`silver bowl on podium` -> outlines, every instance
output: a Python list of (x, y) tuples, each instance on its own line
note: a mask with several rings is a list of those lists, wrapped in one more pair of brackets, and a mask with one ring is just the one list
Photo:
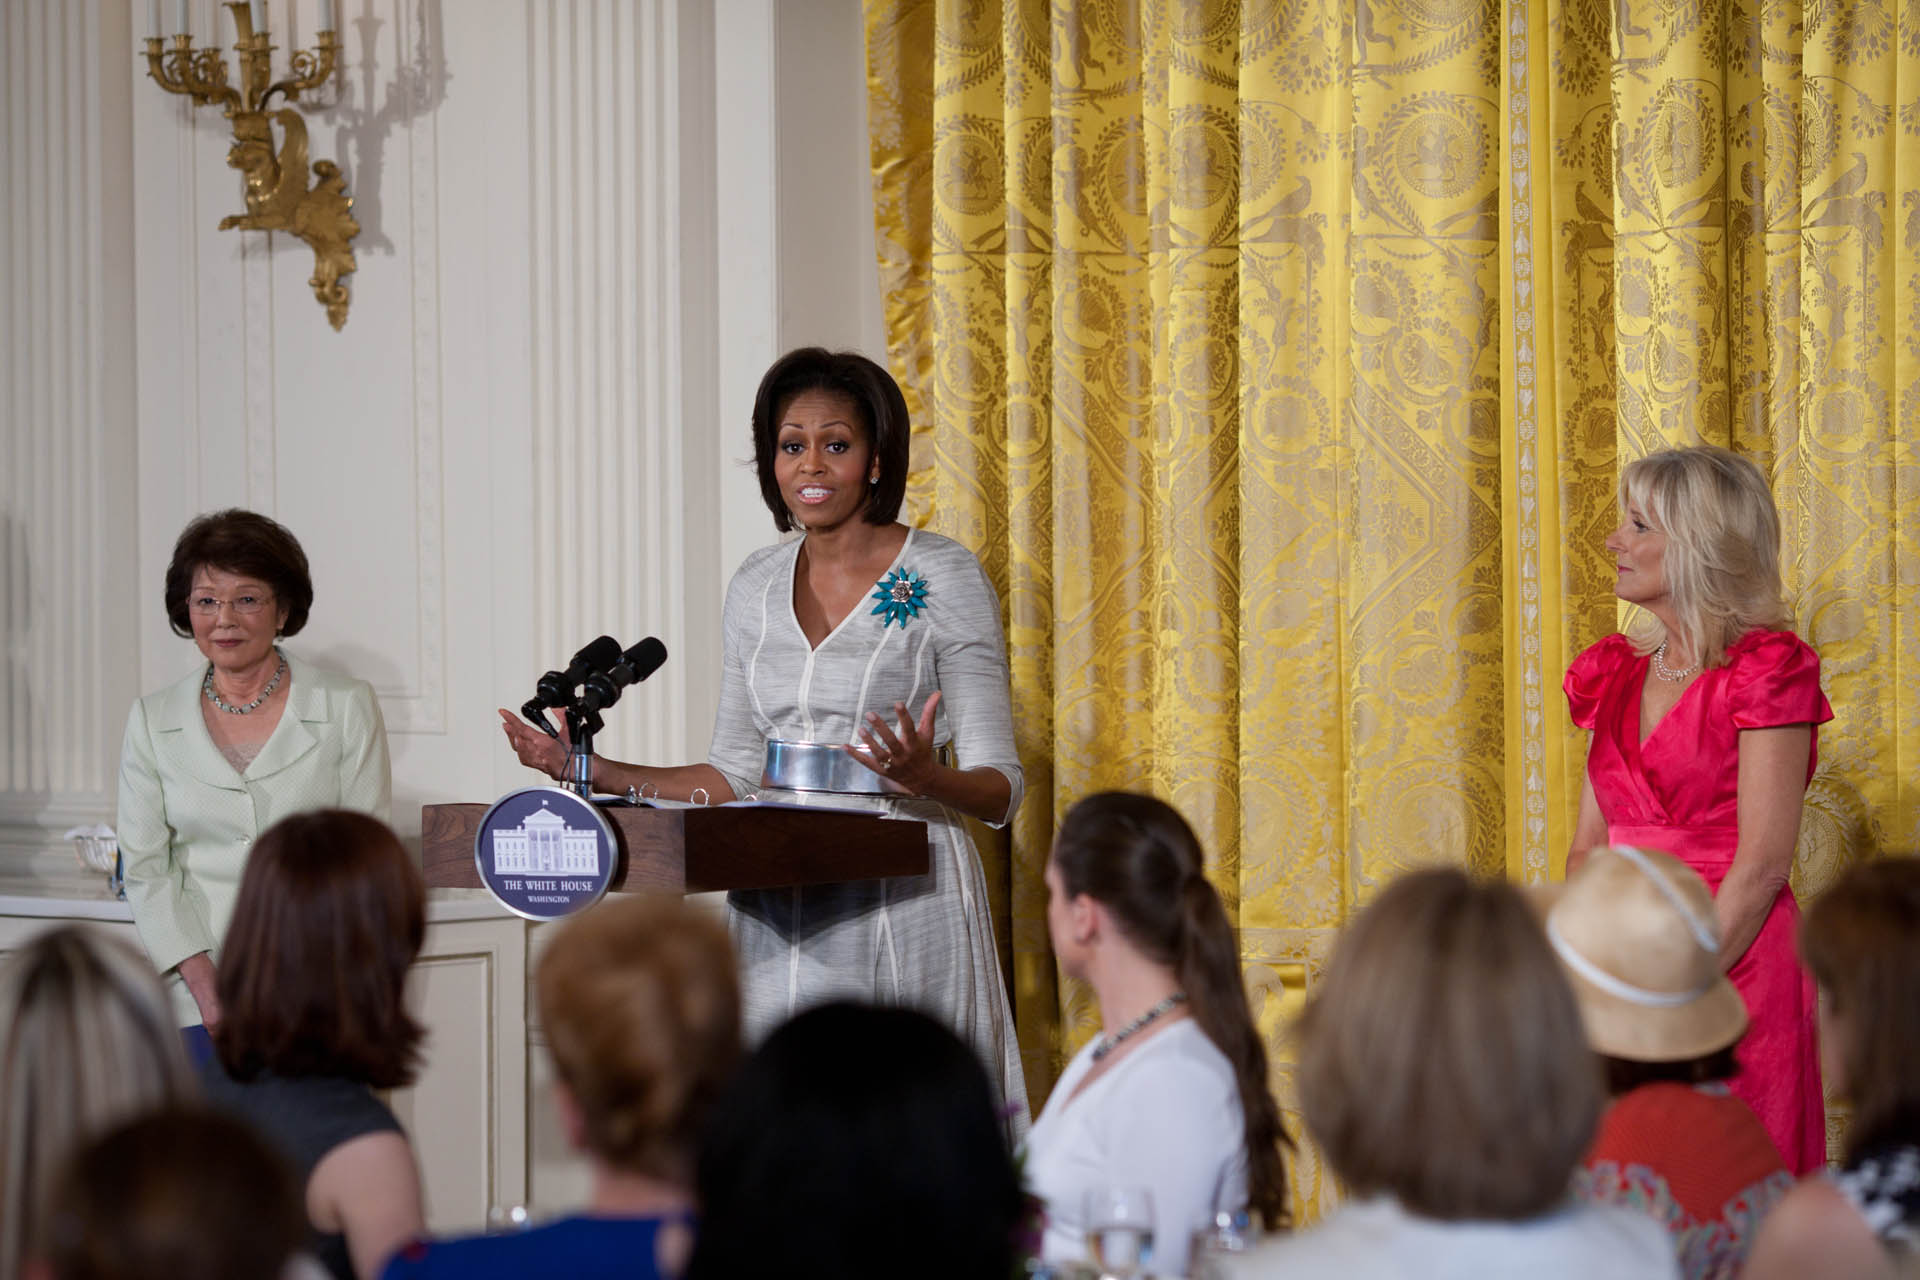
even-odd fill
[[(907, 789), (873, 771), (852, 757), (847, 747), (832, 743), (769, 739), (766, 744), (761, 786), (780, 790), (878, 796), (911, 794)], [(871, 755), (863, 743), (850, 749), (863, 755)]]

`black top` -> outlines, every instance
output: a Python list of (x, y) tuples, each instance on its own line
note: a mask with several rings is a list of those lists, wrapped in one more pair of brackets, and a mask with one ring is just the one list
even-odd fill
[[(363, 1134), (403, 1130), (390, 1109), (364, 1084), (338, 1077), (279, 1077), (265, 1072), (251, 1081), (239, 1082), (228, 1077), (217, 1056), (200, 1068), (208, 1102), (244, 1120), (284, 1156), (295, 1169), (302, 1195), (315, 1167), (330, 1151)], [(338, 1280), (356, 1280), (343, 1234), (310, 1232), (310, 1251)]]
[(1859, 1211), (1886, 1248), (1898, 1259), (1920, 1254), (1920, 1146), (1894, 1139), (1871, 1143), (1855, 1155), (1832, 1179)]

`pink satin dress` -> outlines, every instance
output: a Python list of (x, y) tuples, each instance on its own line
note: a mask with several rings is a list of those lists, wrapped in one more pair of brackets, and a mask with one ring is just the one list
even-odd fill
[[(1725, 666), (1704, 670), (1642, 743), (1639, 704), (1649, 665), (1622, 634), (1611, 635), (1582, 652), (1563, 683), (1575, 724), (1593, 730), (1587, 771), (1612, 843), (1666, 851), (1694, 867), (1716, 893), (1732, 862), (1738, 842), (1737, 782), (1741, 730), (1828, 722), (1833, 712), (1819, 685), (1819, 657), (1792, 633), (1755, 629), (1730, 646)], [(1728, 973), (1750, 1011), (1750, 1026), (1736, 1053), (1740, 1070), (1731, 1087), (1758, 1115), (1796, 1176), (1822, 1166), (1825, 1158), (1824, 1116), (1815, 1027), (1815, 992), (1795, 953), (1799, 908), (1790, 888), (1782, 888), (1753, 944)], [(1817, 757), (1817, 727), (1807, 770), (1810, 779)]]

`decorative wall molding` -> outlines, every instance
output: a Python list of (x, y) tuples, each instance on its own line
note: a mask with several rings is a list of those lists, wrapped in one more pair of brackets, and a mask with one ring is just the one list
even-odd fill
[(397, 65), (389, 70), (387, 101), (407, 104), (403, 111), (408, 164), (407, 253), (410, 270), (407, 301), (411, 314), (411, 415), (414, 482), (412, 534), (418, 584), (416, 630), (416, 682), (377, 689), (389, 731), (439, 734), (447, 729), (446, 634), (447, 590), (441, 478), (442, 422), (441, 414), (442, 322), (439, 292), (440, 268), (436, 115), (430, 108), (439, 95), (425, 87), (436, 59), (422, 44), (429, 37), (422, 0), (396, 0), (394, 20), (398, 49)]
[(275, 247), (271, 233), (241, 236), (237, 245), (241, 278), (241, 329), (244, 348), (242, 403), (245, 445), (245, 505), (252, 510), (270, 514), (279, 511), (276, 437), (278, 432), (275, 387), (275, 319), (272, 252)]
[[(419, 575), (418, 618), (420, 688), (416, 700), (402, 707), (410, 731), (441, 733), (447, 730), (446, 622), (448, 589), (443, 531), (442, 451), (442, 335), (440, 293), (438, 137), (435, 113), (424, 108), (425, 89), (411, 84), (402, 85), (400, 97), (411, 98), (416, 108), (408, 115), (408, 145), (411, 164), (410, 203), (412, 344), (416, 561)], [(407, 34), (403, 65), (411, 69), (428, 61), (427, 51), (416, 44), (425, 31), (420, 0), (405, 0), (403, 27)]]
[[(444, 95), (420, 89), (437, 69), (428, 16), (441, 10), (436, 0), (383, 0), (348, 9), (341, 77), (312, 122), (317, 150), (339, 156), (355, 198), (383, 211), (378, 246), (362, 245), (350, 325), (337, 335), (318, 320), (305, 283), (312, 259), (292, 236), (218, 231), (218, 219), (241, 205), (241, 181), (225, 161), (230, 141), (218, 116), (161, 94), (127, 63), (136, 153), (136, 197), (146, 216), (137, 228), (141, 342), (139, 562), (143, 688), (175, 679), (192, 659), (180, 641), (149, 623), (172, 538), (189, 517), (213, 508), (241, 504), (288, 521), (319, 570), (361, 591), (371, 545), (382, 559), (372, 574), (406, 614), (322, 595), (312, 629), (295, 642), (320, 663), (345, 666), (375, 683), (389, 732), (399, 735), (447, 732), (446, 602), (450, 585), (445, 559), (437, 114)], [(192, 0), (191, 19), (200, 38), (224, 46), (233, 30), (221, 6)], [(274, 19), (294, 34), (317, 18), (317, 0), (289, 0)], [(301, 471), (318, 456), (332, 465), (324, 477)]]

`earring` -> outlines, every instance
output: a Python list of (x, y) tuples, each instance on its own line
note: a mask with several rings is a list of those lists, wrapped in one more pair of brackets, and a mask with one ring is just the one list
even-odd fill
[(870, 474), (869, 481), (870, 486), (877, 485), (879, 478), (878, 473)]

